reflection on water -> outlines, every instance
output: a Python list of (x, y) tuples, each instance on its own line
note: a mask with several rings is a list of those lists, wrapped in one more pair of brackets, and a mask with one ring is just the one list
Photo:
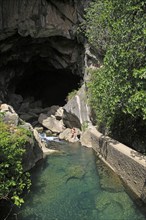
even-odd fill
[(123, 187), (120, 181), (115, 174), (106, 167), (100, 160), (96, 158), (94, 152), (90, 149), (82, 147), (78, 144), (65, 144), (59, 146), (61, 154), (47, 156), (43, 162), (37, 167), (33, 169), (32, 176), (32, 186), (31, 191), (25, 198), (26, 201), (19, 213), (17, 217), (18, 220), (132, 220), (144, 220), (145, 218), (141, 211), (137, 208), (133, 202), (125, 192)]

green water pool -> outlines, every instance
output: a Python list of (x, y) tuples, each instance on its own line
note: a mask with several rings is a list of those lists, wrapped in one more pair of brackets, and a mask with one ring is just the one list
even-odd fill
[(25, 196), (25, 203), (19, 211), (17, 217), (18, 220), (142, 220), (146, 219), (146, 216), (143, 211), (142, 207), (138, 207), (125, 191), (124, 187), (117, 176), (98, 159), (92, 149), (89, 149), (82, 147), (78, 144), (70, 144), (66, 143), (58, 145), (61, 153), (48, 156), (32, 170), (32, 185), (30, 193)]

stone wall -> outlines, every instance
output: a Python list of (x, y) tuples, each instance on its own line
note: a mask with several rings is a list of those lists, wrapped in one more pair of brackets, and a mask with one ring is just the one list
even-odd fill
[(130, 189), (134, 192), (136, 196), (146, 203), (146, 156), (144, 156), (140, 154), (134, 150), (108, 137), (103, 135), (97, 131), (95, 127), (92, 126), (87, 129), (82, 135), (81, 140), (81, 144), (88, 147), (92, 147), (97, 153), (100, 158), (118, 174), (123, 180)]

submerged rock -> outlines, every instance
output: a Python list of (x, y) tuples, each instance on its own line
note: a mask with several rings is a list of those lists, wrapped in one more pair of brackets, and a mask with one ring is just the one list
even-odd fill
[[(101, 220), (102, 218), (103, 220), (102, 216), (108, 216), (109, 219), (114, 219), (118, 220), (125, 219), (131, 219), (131, 216), (135, 216), (134, 209), (132, 209), (133, 204), (131, 200), (131, 204), (128, 195), (123, 192), (115, 193), (110, 193), (105, 191), (101, 194), (98, 195), (96, 201), (96, 208), (98, 211)], [(112, 204), (111, 202), (112, 200)]]
[(123, 184), (122, 186), (121, 181), (118, 175), (114, 173), (114, 171), (103, 164), (102, 163), (101, 161), (97, 160), (96, 163), (99, 176), (100, 177), (99, 180), (100, 185), (101, 189), (102, 189), (108, 192), (116, 192), (114, 193), (122, 192), (124, 189)]
[(72, 180), (81, 180), (84, 176), (86, 173), (83, 167), (79, 165), (73, 165), (71, 166), (67, 169), (67, 173), (65, 177), (66, 181), (66, 183), (67, 183)]

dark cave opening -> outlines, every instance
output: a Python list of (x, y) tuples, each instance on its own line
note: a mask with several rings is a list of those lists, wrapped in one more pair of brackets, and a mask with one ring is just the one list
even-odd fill
[(14, 77), (11, 81), (9, 89), (11, 92), (11, 88), (13, 88), (15, 94), (18, 94), (22, 96), (25, 101), (25, 99), (29, 100), (30, 98), (34, 98), (34, 102), (40, 100), (42, 103), (42, 107), (46, 107), (50, 106), (55, 105), (63, 106), (66, 102), (67, 95), (72, 91), (79, 88), (81, 80), (81, 76), (76, 75), (71, 72), (71, 70), (67, 69), (56, 69), (52, 66), (45, 66), (45, 63), (36, 60), (36, 64), (32, 63), (29, 68), (27, 68), (23, 74), (19, 76)]
[(5, 51), (1, 54), (0, 69), (0, 77), (3, 77), (0, 83), (0, 87), (3, 86), (2, 95), (0, 93), (0, 97), (11, 105), (18, 111), (22, 103), (27, 102), (34, 100), (33, 102), (40, 101), (43, 108), (55, 105), (63, 106), (66, 102), (66, 97), (71, 91), (76, 90), (80, 87), (81, 82), (83, 79), (82, 71), (84, 55), (83, 45), (78, 43), (76, 39), (68, 39), (64, 37), (59, 36), (44, 38), (40, 38), (36, 39), (29, 36), (23, 37), (17, 34), (3, 41), (4, 49), (8, 45), (12, 45), (9, 49)]

